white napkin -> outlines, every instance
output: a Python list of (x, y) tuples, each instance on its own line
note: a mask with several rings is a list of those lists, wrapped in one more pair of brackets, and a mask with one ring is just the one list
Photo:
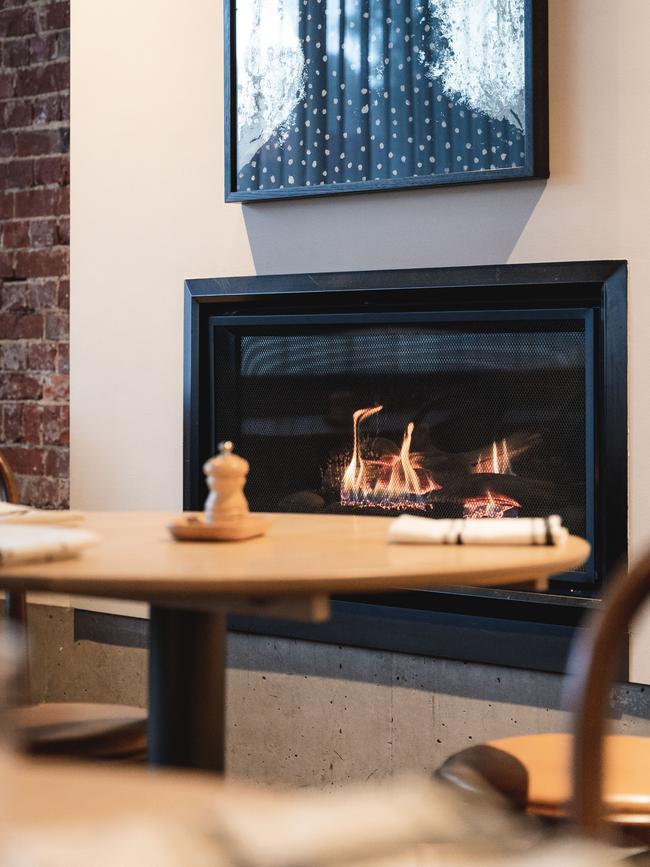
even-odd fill
[(82, 512), (66, 510), (49, 510), (37, 509), (24, 505), (4, 502), (0, 502), (0, 526), (7, 524), (54, 524), (58, 525), (63, 524), (70, 526), (75, 526), (83, 522), (84, 516)]
[(6, 524), (0, 520), (0, 566), (71, 558), (79, 556), (82, 550), (97, 543), (100, 539), (95, 533), (89, 531), (64, 527), (44, 526), (23, 526), (15, 524)]
[(541, 518), (432, 519), (402, 514), (389, 525), (388, 541), (392, 543), (462, 544), (467, 545), (564, 545), (569, 537), (569, 532), (562, 524), (562, 519), (557, 515)]

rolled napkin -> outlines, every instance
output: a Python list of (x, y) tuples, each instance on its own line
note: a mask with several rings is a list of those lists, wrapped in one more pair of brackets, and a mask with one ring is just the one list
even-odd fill
[(400, 516), (391, 523), (388, 534), (388, 541), (392, 543), (417, 543), (463, 545), (564, 545), (569, 537), (569, 532), (562, 524), (562, 518), (556, 514), (543, 518), (491, 518), (469, 519), (436, 519), (405, 515)]
[(84, 514), (78, 511), (62, 510), (50, 510), (38, 509), (19, 504), (0, 502), (0, 526), (6, 524), (44, 524), (49, 525), (54, 524), (59, 525), (76, 526), (84, 521)]
[(0, 520), (0, 566), (73, 558), (79, 556), (84, 549), (97, 543), (100, 539), (94, 532), (66, 527), (42, 526), (22, 526), (15, 524), (6, 525)]

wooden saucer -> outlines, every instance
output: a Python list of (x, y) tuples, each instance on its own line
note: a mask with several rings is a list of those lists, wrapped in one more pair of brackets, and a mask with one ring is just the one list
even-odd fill
[(198, 513), (181, 517), (168, 525), (168, 530), (177, 541), (198, 541), (213, 542), (240, 541), (264, 535), (272, 524), (268, 518), (259, 515), (251, 514), (233, 519), (220, 519), (216, 522), (208, 522), (202, 514)]

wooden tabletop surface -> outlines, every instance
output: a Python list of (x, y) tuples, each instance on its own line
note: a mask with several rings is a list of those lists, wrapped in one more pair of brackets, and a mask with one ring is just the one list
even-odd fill
[(364, 516), (273, 514), (269, 535), (247, 541), (227, 543), (174, 542), (165, 526), (177, 516), (165, 513), (119, 512), (89, 512), (83, 526), (100, 534), (101, 544), (86, 550), (78, 559), (18, 566), (6, 566), (0, 569), (0, 589), (36, 590), (156, 602), (194, 595), (203, 597), (256, 596), (264, 597), (374, 591), (432, 586), (486, 586), (541, 579), (582, 565), (590, 555), (588, 542), (572, 536), (564, 547), (399, 545), (386, 543), (390, 518)]

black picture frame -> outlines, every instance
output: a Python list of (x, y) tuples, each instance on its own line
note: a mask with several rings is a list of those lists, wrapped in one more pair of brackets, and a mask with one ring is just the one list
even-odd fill
[(525, 32), (525, 105), (526, 129), (523, 165), (479, 171), (453, 171), (449, 173), (355, 181), (334, 184), (322, 182), (318, 185), (242, 190), (238, 189), (237, 148), (237, 58), (236, 54), (237, 0), (224, 0), (225, 78), (225, 201), (245, 203), (309, 197), (437, 187), (444, 186), (549, 178), (548, 83), (548, 0), (524, 0)]

